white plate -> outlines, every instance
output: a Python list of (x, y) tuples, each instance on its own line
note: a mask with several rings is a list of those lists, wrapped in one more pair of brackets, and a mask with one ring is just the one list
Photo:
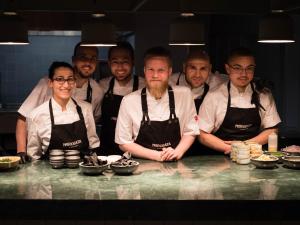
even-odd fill
[(98, 156), (98, 159), (103, 160), (101, 161), (106, 160), (108, 164), (112, 164), (110, 163), (115, 162), (122, 158), (122, 156), (120, 155), (111, 155), (107, 156)]

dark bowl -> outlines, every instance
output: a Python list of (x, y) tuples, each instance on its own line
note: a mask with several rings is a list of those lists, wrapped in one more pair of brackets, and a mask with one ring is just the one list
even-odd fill
[(108, 168), (108, 164), (106, 164), (98, 166), (92, 166), (84, 165), (84, 162), (80, 162), (82, 163), (79, 163), (79, 166), (82, 173), (88, 175), (97, 175), (101, 174)]
[(300, 156), (286, 156), (282, 158), (283, 162), (283, 163), (286, 167), (298, 169), (300, 168)]
[(110, 164), (110, 168), (117, 174), (130, 174), (134, 172), (138, 167), (139, 166), (139, 162), (135, 161), (134, 161), (130, 164), (132, 165), (121, 165), (117, 163), (114, 163)]
[(270, 156), (274, 160), (269, 161), (259, 160), (256, 159), (259, 157), (251, 158), (251, 163), (257, 167), (257, 168), (266, 169), (275, 168), (277, 163), (278, 163), (279, 159), (278, 158), (274, 156)]

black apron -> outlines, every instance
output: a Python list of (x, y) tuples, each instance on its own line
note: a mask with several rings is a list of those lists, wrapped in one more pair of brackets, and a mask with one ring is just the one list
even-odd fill
[[(201, 97), (196, 99), (194, 99), (194, 103), (196, 108), (196, 112), (199, 113), (199, 110), (202, 103), (209, 90), (209, 85), (206, 83), (204, 83), (204, 91)], [(183, 73), (180, 73), (177, 80), (176, 85), (179, 86), (180, 84), (179, 85), (180, 78), (182, 74)]]
[[(209, 152), (206, 151), (206, 146), (202, 145), (199, 141), (197, 137), (196, 138), (192, 145), (185, 154), (185, 156), (205, 155), (207, 155)], [(199, 110), (202, 103), (209, 90), (209, 85), (206, 83), (204, 83), (204, 91), (201, 97), (196, 99), (194, 99), (194, 103), (196, 108), (196, 112), (199, 113)], [(176, 85), (179, 85), (180, 78), (182, 74), (183, 73), (180, 73), (176, 83)]]
[(84, 119), (81, 108), (74, 99), (72, 99), (76, 106), (77, 112), (79, 116), (79, 120), (69, 124), (54, 124), (54, 118), (51, 98), (49, 104), (50, 115), (51, 121), (51, 136), (46, 157), (47, 158), (50, 150), (55, 149), (61, 149), (65, 150), (74, 149), (78, 150), (82, 153), (88, 151), (89, 147), (89, 143), (87, 135), (87, 131)]
[[(230, 83), (229, 81), (227, 86), (228, 92), (228, 101), (226, 114), (224, 118), (223, 122), (218, 130), (213, 134), (223, 140), (241, 140), (241, 141), (245, 140), (250, 139), (256, 136), (260, 133), (261, 121), (258, 107), (252, 108), (240, 108), (230, 107), (231, 103), (230, 88)], [(252, 82), (251, 87), (253, 92), (255, 91)]]
[(165, 147), (171, 147), (175, 149), (179, 143), (181, 139), (180, 126), (178, 118), (176, 117), (175, 108), (175, 103), (173, 90), (169, 85), (168, 89), (170, 116), (168, 120), (162, 121), (151, 121), (148, 114), (147, 98), (146, 93), (146, 88), (143, 88), (141, 94), (141, 100), (142, 104), (143, 116), (140, 127), (138, 135), (135, 141), (135, 143), (147, 148), (160, 151)]
[[(118, 115), (121, 102), (124, 96), (118, 95), (113, 94), (113, 90), (114, 86), (115, 78), (111, 78), (108, 91), (105, 94), (103, 100), (102, 106), (101, 125), (102, 125), (100, 135), (100, 139), (101, 143), (100, 152), (97, 154), (104, 155), (116, 155), (114, 154), (122, 155), (124, 152), (120, 150), (114, 139), (115, 137), (115, 133), (116, 123)], [(139, 81), (138, 76), (134, 76), (133, 85), (133, 91), (138, 90), (138, 83)]]

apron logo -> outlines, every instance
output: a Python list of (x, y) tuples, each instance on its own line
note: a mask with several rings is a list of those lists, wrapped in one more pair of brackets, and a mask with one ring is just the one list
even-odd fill
[(248, 124), (244, 125), (240, 124), (235, 124), (235, 128), (243, 130), (245, 130), (252, 126), (252, 124)]
[(152, 142), (152, 147), (161, 148), (163, 148), (171, 146), (171, 143), (169, 142), (161, 144), (153, 144)]
[(72, 147), (77, 146), (83, 142), (80, 140), (75, 140), (77, 141), (63, 143), (63, 147), (69, 147), (74, 146)]

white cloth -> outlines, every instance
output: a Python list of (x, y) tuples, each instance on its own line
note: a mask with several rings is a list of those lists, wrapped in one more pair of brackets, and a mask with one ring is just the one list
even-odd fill
[[(178, 72), (173, 74), (172, 75), (169, 80), (169, 84), (172, 85), (176, 85), (178, 80), (179, 75), (180, 76), (179, 81), (179, 85), (182, 86), (188, 87), (191, 89), (193, 97), (193, 99), (201, 98), (203, 94), (204, 90), (204, 85), (199, 86), (201, 87), (195, 88), (191, 88), (190, 84), (188, 84), (185, 78), (185, 74), (183, 73)], [(206, 82), (209, 86), (209, 91), (213, 91), (223, 83), (226, 81), (228, 81), (228, 75), (222, 74), (221, 74), (218, 72), (214, 73), (211, 73), (208, 77), (207, 81)], [(181, 73), (181, 77), (180, 75)]]
[[(51, 122), (49, 106), (49, 100), (41, 105), (34, 109), (29, 115), (27, 119), (28, 134), (28, 138), (27, 151), (28, 155), (35, 159), (39, 159), (42, 154), (46, 152), (49, 145), (50, 140), (51, 136)], [(80, 100), (76, 100), (77, 104), (81, 107), (87, 130), (87, 135), (89, 142), (89, 148), (96, 148), (100, 146), (100, 142), (98, 137), (96, 133), (95, 122), (93, 117), (91, 104)], [(54, 124), (69, 124), (79, 120), (79, 116), (74, 103), (70, 98), (65, 111), (63, 111), (60, 105), (52, 98), (52, 103), (54, 119)]]
[[(223, 122), (227, 108), (228, 98), (227, 81), (214, 91), (208, 93), (203, 102), (200, 108), (199, 113), (199, 125), (200, 129), (208, 133), (213, 133), (217, 131)], [(262, 109), (259, 110), (261, 119), (261, 129), (268, 128), (275, 126), (281, 121), (276, 108), (276, 105), (271, 93), (266, 94), (263, 93), (259, 94), (260, 100), (260, 104), (264, 107), (265, 111)], [(251, 104), (252, 91), (250, 83), (246, 88), (244, 93), (239, 93), (238, 89), (232, 84), (230, 90), (231, 98), (231, 107), (244, 108), (255, 108), (255, 104)]]
[[(43, 77), (34, 88), (30, 94), (26, 99), (21, 106), (18, 111), (22, 116), (27, 117), (32, 110), (51, 98), (52, 96), (52, 90), (48, 85), (48, 77)], [(91, 79), (90, 79), (90, 83), (92, 90), (92, 102), (91, 102), (93, 109), (93, 113), (95, 121), (99, 120), (101, 116), (101, 107), (102, 101), (104, 94), (103, 90), (99, 87), (99, 85), (95, 80)], [(87, 82), (80, 88), (75, 87), (72, 96), (77, 100), (85, 100), (87, 97), (87, 90), (88, 84)]]
[[(132, 76), (130, 80), (125, 86), (121, 86), (117, 80), (115, 79), (114, 87), (113, 89), (113, 93), (116, 95), (124, 96), (132, 92), (133, 90), (133, 82), (134, 80)], [(104, 94), (108, 91), (109, 87), (110, 80), (112, 79), (112, 76), (105, 78), (100, 80), (99, 83), (100, 88), (103, 90)], [(145, 83), (144, 78), (139, 76), (139, 82), (138, 89), (145, 87)]]
[[(143, 116), (142, 110), (141, 99), (141, 90), (138, 90), (124, 97), (121, 104), (117, 121), (115, 137), (115, 142), (119, 144), (124, 144), (133, 143), (136, 139), (139, 132), (140, 126), (141, 121)], [(179, 120), (180, 126), (181, 136), (186, 135), (199, 135), (199, 129), (198, 125), (196, 121), (196, 112), (193, 100), (192, 99), (191, 91), (188, 88), (180, 86), (172, 86), (175, 100), (175, 113)], [(163, 121), (169, 119), (170, 113), (169, 106), (169, 102), (168, 91), (163, 95), (161, 99), (157, 100), (153, 97), (150, 94), (147, 89), (147, 97), (148, 113), (150, 120), (157, 121)]]

